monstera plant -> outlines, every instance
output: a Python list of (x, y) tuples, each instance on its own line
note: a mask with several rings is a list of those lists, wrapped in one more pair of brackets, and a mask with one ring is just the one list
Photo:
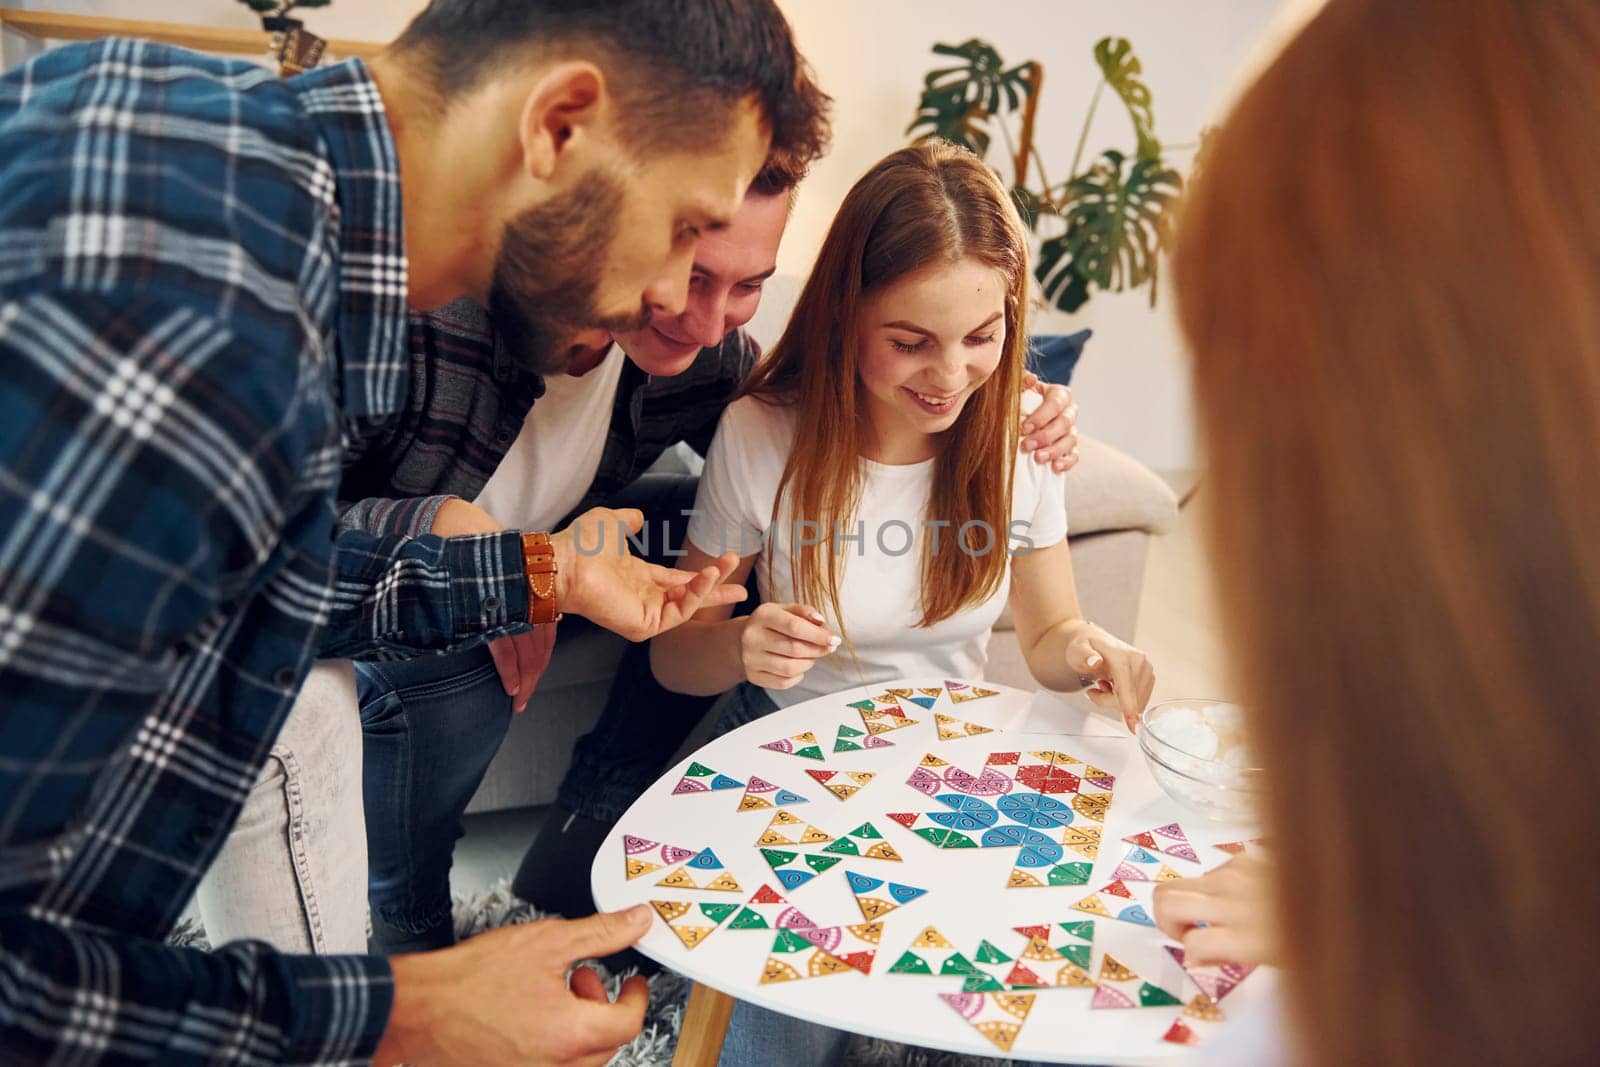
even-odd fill
[[(1094, 44), (1093, 57), (1102, 75), (1091, 99), (1067, 178), (1052, 184), (1033, 140), (1044, 67), (1034, 59), (1008, 68), (992, 44), (975, 38), (959, 45), (935, 44), (934, 53), (957, 61), (926, 74), (918, 111), (907, 131), (923, 139), (940, 136), (986, 157), (995, 128), (1004, 140), (1013, 194), (1026, 222), (1039, 239), (1035, 273), (1047, 302), (1064, 311), (1076, 311), (1088, 301), (1092, 290), (1119, 291), (1148, 287), (1152, 307), (1156, 300), (1159, 256), (1170, 238), (1172, 212), (1184, 184), (1179, 173), (1167, 164), (1155, 127), (1150, 90), (1142, 79), (1142, 65), (1125, 38), (1105, 38)], [(1083, 155), (1093, 118), (1107, 88), (1122, 102), (1132, 124), (1133, 144), (1130, 151), (1110, 147), (1084, 165)]]

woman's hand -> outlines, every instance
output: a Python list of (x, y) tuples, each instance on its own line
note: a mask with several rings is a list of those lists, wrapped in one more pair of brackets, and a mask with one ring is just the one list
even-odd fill
[(1168, 936), (1182, 943), (1187, 961), (1201, 965), (1214, 963), (1273, 964), (1280, 958), (1271, 893), (1272, 861), (1257, 856), (1240, 855), (1205, 875), (1156, 885), (1153, 906), (1157, 926)]
[(740, 656), (746, 678), (752, 683), (770, 689), (786, 690), (798, 684), (816, 660), (833, 652), (840, 645), (840, 639), (825, 628), (823, 615), (807, 605), (762, 603), (751, 615), (740, 638)]
[(1068, 642), (1066, 655), (1069, 666), (1084, 680), (1087, 698), (1097, 706), (1119, 711), (1130, 731), (1135, 729), (1152, 693), (1155, 679), (1154, 670), (1145, 654), (1091, 623), (1081, 620)]

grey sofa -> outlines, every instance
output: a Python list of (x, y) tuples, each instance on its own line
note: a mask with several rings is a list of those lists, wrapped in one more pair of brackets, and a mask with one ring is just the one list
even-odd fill
[[(1081, 442), (1079, 464), (1066, 476), (1069, 541), (1079, 594), (1085, 616), (1128, 640), (1134, 635), (1150, 537), (1164, 530), (1177, 516), (1177, 500), (1167, 485), (1136, 460), (1104, 444), (1085, 437)], [(526, 712), (514, 718), (506, 738), (468, 810), (481, 811), (551, 803), (569, 762), (573, 743), (590, 728), (600, 712), (623, 645), (618, 637), (591, 627), (574, 628), (560, 636), (548, 670)], [(1003, 616), (991, 642), (987, 678), (1026, 688), (1034, 687), (1007, 616)], [(709, 724), (688, 742), (695, 745)], [(668, 463), (683, 461), (669, 453)]]

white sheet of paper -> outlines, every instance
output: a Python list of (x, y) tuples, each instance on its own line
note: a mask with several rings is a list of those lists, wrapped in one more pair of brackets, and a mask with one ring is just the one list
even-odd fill
[(1120, 718), (1098, 710), (1081, 693), (1069, 696), (1040, 690), (1034, 695), (1028, 707), (1026, 716), (1013, 728), (1025, 733), (1036, 733), (1107, 737), (1126, 739), (1131, 737)]

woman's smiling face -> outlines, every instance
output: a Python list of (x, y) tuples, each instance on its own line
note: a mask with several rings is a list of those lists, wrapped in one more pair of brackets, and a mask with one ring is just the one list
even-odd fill
[(873, 458), (888, 463), (909, 463), (928, 458), (934, 453), (933, 437), (953, 426), (968, 399), (997, 369), (1005, 340), (1006, 280), (998, 270), (973, 258), (963, 258), (909, 274), (868, 297), (862, 306), (858, 331), (859, 374), (867, 395), (866, 409), (872, 423)]

